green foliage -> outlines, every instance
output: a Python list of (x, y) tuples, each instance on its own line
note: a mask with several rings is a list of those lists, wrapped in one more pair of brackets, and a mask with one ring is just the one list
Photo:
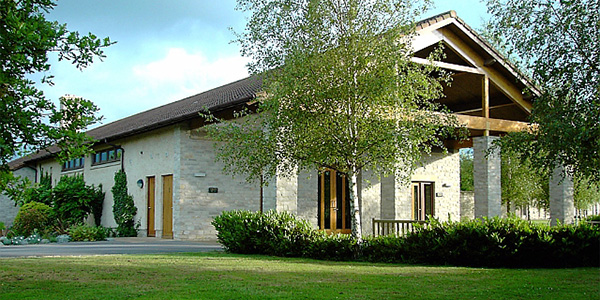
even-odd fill
[(600, 215), (593, 215), (586, 217), (586, 219), (584, 220), (589, 221), (600, 221)]
[(91, 207), (91, 211), (94, 217), (94, 221), (96, 226), (100, 226), (101, 222), (101, 219), (103, 211), (103, 205), (105, 197), (105, 192), (102, 191), (102, 184), (99, 184), (98, 188), (94, 188), (94, 190), (92, 196)]
[[(311, 171), (329, 168), (346, 175), (349, 179), (353, 235), (360, 239), (360, 199), (356, 189), (358, 173), (370, 171), (376, 174), (394, 174), (404, 180), (419, 163), (422, 155), (437, 146), (443, 147), (443, 138), (454, 132), (457, 122), (444, 108), (433, 101), (443, 96), (443, 83), (449, 79), (448, 74), (433, 65), (422, 65), (411, 62), (412, 50), (409, 37), (415, 34), (414, 19), (424, 11), (429, 1), (418, 4), (407, 0), (386, 1), (382, 0), (371, 1), (359, 0), (344, 1), (256, 0), (238, 0), (238, 9), (251, 14), (244, 33), (237, 35), (242, 54), (253, 59), (249, 66), (251, 73), (260, 75), (265, 93), (258, 100), (257, 107), (253, 107), (261, 116), (210, 126), (207, 130), (212, 139), (228, 143), (216, 143), (218, 160), (224, 162), (226, 172), (245, 176), (252, 181), (262, 177), (271, 178), (277, 174), (296, 175), (299, 169)], [(431, 54), (429, 59), (439, 59), (442, 53), (439, 49)]]
[(509, 213), (511, 212), (513, 207), (523, 207), (549, 208), (549, 179), (547, 173), (535, 169), (528, 158), (519, 159), (519, 153), (514, 153), (514, 149), (503, 149), (501, 152), (501, 187), (502, 203), (506, 205)]
[(10, 199), (14, 201), (15, 206), (20, 206), (30, 202), (40, 202), (48, 205), (52, 205), (52, 192), (51, 175), (48, 173), (42, 173), (39, 183), (33, 183), (26, 177), (15, 176), (12, 172), (0, 172), (0, 191), (3, 191)]
[[(94, 203), (100, 200), (103, 201), (104, 194), (100, 188), (86, 185), (82, 175), (76, 175), (74, 176), (63, 176), (52, 191), (53, 199), (53, 209), (56, 216), (62, 223), (62, 227), (68, 227), (83, 223), (94, 207)], [(103, 199), (99, 199), (101, 195)]]
[(328, 260), (361, 260), (375, 262), (414, 263), (484, 267), (567, 267), (600, 266), (600, 226), (593, 226), (585, 222), (575, 225), (564, 225), (553, 227), (538, 225), (517, 218), (473, 220), (465, 222), (440, 222), (431, 218), (425, 226), (418, 226), (416, 231), (404, 237), (387, 236), (367, 237), (362, 244), (351, 235), (329, 235), (324, 232), (312, 229), (308, 223), (288, 213), (235, 211), (227, 211), (216, 217), (212, 223), (217, 230), (218, 239), (228, 252), (248, 254), (263, 254), (279, 256), (298, 256)]
[(600, 101), (600, 13), (600, 2), (593, 0), (566, 1), (560, 0), (488, 0), (488, 10), (493, 17), (488, 27), (495, 40), (501, 42), (509, 55), (528, 70), (535, 83), (543, 89), (534, 103), (531, 121), (539, 125), (533, 132), (508, 134), (502, 148), (506, 146), (513, 147), (517, 150), (525, 150), (525, 155), (536, 168), (550, 170), (559, 165), (571, 166), (566, 171), (600, 179)]
[(30, 202), (23, 205), (18, 212), (11, 229), (13, 235), (22, 236), (29, 236), (35, 232), (33, 231), (45, 232), (51, 230), (52, 220), (51, 216), (52, 208), (45, 204), (36, 202)]
[(327, 234), (326, 232), (313, 230), (310, 241), (304, 250), (303, 256), (316, 259), (342, 261), (354, 260), (360, 257), (361, 246), (358, 244), (358, 240), (351, 235), (345, 234)]
[(465, 150), (460, 150), (460, 185), (461, 191), (473, 191), (474, 181), (473, 157), (473, 153), (471, 149)]
[(265, 213), (244, 211), (225, 211), (213, 220), (212, 225), (216, 228), (218, 241), (224, 246), (227, 251), (235, 253), (254, 254), (262, 254), (284, 256), (301, 256), (303, 250), (315, 233), (308, 222), (297, 218), (292, 214), (286, 212), (278, 213), (274, 211), (269, 211)]
[(115, 183), (111, 190), (113, 195), (113, 212), (114, 218), (118, 226), (117, 231), (119, 236), (137, 236), (137, 232), (134, 218), (137, 212), (132, 196), (128, 194), (126, 173), (122, 170), (120, 170), (115, 173), (114, 179)]
[[(46, 20), (46, 16), (56, 5), (54, 0), (0, 0), (0, 38), (2, 45), (0, 52), (0, 172), (7, 172), (6, 162), (24, 149), (36, 150), (55, 143), (65, 152), (59, 155), (61, 159), (72, 156), (76, 157), (89, 150), (81, 144), (92, 140), (82, 130), (100, 119), (93, 115), (99, 110), (90, 101), (79, 99), (60, 99), (65, 108), (62, 112), (38, 89), (37, 83), (28, 76), (35, 73), (47, 73), (52, 69), (48, 61), (48, 53), (53, 52), (58, 53), (59, 60), (70, 60), (77, 68), (82, 69), (90, 65), (95, 57), (103, 59), (103, 48), (113, 44), (108, 38), (100, 39), (92, 34), (82, 36), (77, 32), (69, 32), (65, 24)], [(46, 76), (41, 80), (42, 84), (52, 84), (52, 76)]]
[(575, 176), (574, 181), (574, 204), (577, 209), (585, 209), (589, 208), (592, 204), (600, 203), (600, 181), (595, 181), (589, 177), (579, 176)]
[(584, 222), (577, 225), (564, 225), (553, 227), (532, 224), (526, 221), (515, 218), (504, 219), (496, 217), (492, 219), (476, 220), (461, 223), (430, 221), (427, 226), (407, 236), (400, 244), (400, 250), (406, 262), (433, 264), (447, 264), (463, 266), (484, 267), (564, 267), (587, 266), (600, 266), (598, 254), (600, 250), (600, 229)]
[(85, 224), (78, 225), (74, 225), (68, 229), (68, 233), (73, 241), (101, 241), (106, 240), (108, 234), (108, 230), (101, 226), (92, 226)]

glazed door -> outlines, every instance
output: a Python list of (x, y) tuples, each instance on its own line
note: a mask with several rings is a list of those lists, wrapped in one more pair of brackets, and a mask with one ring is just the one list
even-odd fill
[(435, 209), (434, 208), (434, 182), (413, 182), (412, 185), (413, 211), (413, 220), (426, 220), (428, 216), (434, 216)]
[(327, 170), (320, 174), (318, 188), (319, 186), (318, 214), (319, 228), (330, 233), (351, 233), (351, 228), (349, 194), (349, 189), (348, 180), (345, 176), (340, 174), (333, 170)]
[(169, 239), (173, 239), (173, 216), (172, 212), (173, 192), (173, 180), (172, 175), (167, 175), (162, 177), (163, 183), (163, 191), (162, 195), (163, 203), (163, 229), (162, 238)]
[(147, 197), (148, 201), (147, 220), (147, 237), (155, 237), (155, 177), (147, 177)]

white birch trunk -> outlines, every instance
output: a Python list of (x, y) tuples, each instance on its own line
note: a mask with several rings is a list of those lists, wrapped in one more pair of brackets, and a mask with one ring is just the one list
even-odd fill
[(358, 178), (357, 173), (354, 169), (350, 174), (350, 200), (351, 220), (351, 224), (352, 236), (356, 238), (358, 243), (362, 243), (362, 235), (361, 216), (358, 195)]

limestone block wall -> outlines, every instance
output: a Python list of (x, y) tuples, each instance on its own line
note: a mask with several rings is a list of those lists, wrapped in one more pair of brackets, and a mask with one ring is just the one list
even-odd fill
[[(14, 205), (14, 201), (4, 194), (0, 193), (0, 222), (4, 223), (7, 228), (11, 227), (18, 212), (19, 209), (20, 208)], [(14, 171), (14, 175), (24, 178), (28, 178), (30, 181), (35, 182), (35, 177), (36, 171), (27, 167), (25, 167), (18, 170)]]
[(318, 228), (318, 178), (319, 178), (317, 170), (310, 172), (302, 172), (298, 175), (297, 184), (297, 215), (307, 220), (312, 224), (314, 228)]
[[(210, 240), (216, 240), (216, 229), (211, 225), (212, 219), (226, 210), (247, 210), (256, 211), (260, 210), (260, 187), (258, 183), (246, 183), (245, 178), (222, 174), (223, 164), (215, 162), (214, 143), (202, 134), (187, 130), (182, 130), (179, 145), (180, 150), (179, 173), (174, 179), (176, 183), (174, 202), (174, 238), (179, 239)], [(209, 188), (218, 188), (218, 193), (209, 193)]]
[(460, 216), (461, 220), (470, 220), (474, 218), (474, 192), (470, 191), (461, 191), (460, 194)]
[[(423, 157), (422, 166), (416, 169), (411, 178), (411, 181), (433, 182), (435, 191), (435, 200), (434, 204), (436, 217), (443, 221), (450, 219), (456, 221), (460, 220), (460, 169), (459, 152), (446, 154), (440, 153), (434, 153)], [(396, 200), (396, 219), (412, 219), (412, 195), (409, 183), (397, 182), (396, 194), (400, 196)]]
[(370, 172), (363, 172), (359, 177), (359, 190), (361, 213), (362, 234), (367, 235), (372, 234), (372, 218), (380, 219), (382, 213), (381, 209), (382, 189), (382, 184), (378, 176)]

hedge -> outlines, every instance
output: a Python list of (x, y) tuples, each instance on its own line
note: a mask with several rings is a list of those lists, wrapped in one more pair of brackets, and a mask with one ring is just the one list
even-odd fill
[(385, 236), (365, 238), (361, 245), (350, 235), (330, 235), (312, 228), (309, 223), (289, 213), (236, 211), (227, 211), (216, 217), (212, 224), (217, 228), (217, 238), (228, 252), (246, 254), (261, 254), (277, 256), (290, 256), (332, 260), (352, 260), (376, 262), (410, 263), (480, 267), (573, 267), (600, 266), (600, 227), (584, 222), (574, 225), (562, 225), (554, 227), (538, 225), (516, 218), (502, 218), (480, 219), (463, 222), (442, 222), (432, 219), (404, 237)]

